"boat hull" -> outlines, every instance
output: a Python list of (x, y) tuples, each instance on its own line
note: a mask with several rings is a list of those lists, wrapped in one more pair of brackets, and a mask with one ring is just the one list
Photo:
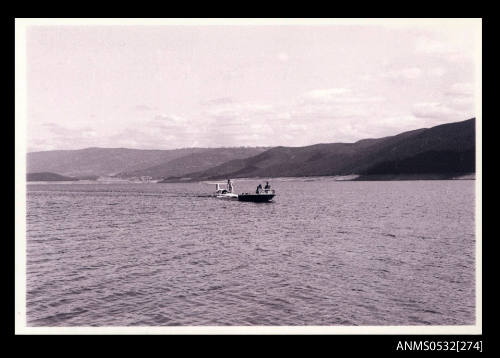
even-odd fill
[(229, 194), (216, 194), (215, 197), (217, 198), (229, 200), (238, 200), (238, 195), (236, 194), (231, 193)]
[(272, 200), (275, 195), (276, 194), (241, 194), (237, 197), (239, 201), (252, 202), (268, 202)]

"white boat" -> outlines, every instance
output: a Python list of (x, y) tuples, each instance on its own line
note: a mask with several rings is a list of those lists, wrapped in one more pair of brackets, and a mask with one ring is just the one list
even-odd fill
[(228, 183), (209, 183), (211, 184), (215, 184), (216, 186), (216, 190), (214, 194), (215, 197), (223, 199), (236, 200), (238, 200), (238, 194), (234, 193), (234, 187), (231, 181), (228, 181)]

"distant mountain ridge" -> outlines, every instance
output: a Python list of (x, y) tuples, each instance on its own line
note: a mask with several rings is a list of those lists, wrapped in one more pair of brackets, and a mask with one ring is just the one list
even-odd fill
[(176, 177), (185, 175), (194, 171), (205, 170), (231, 160), (235, 160), (253, 156), (263, 152), (269, 148), (260, 148), (214, 148), (188, 154), (145, 169), (141, 168), (134, 170), (130, 170), (119, 173), (117, 176), (122, 177), (150, 176), (156, 179), (167, 177)]
[(464, 121), (444, 124), (430, 128), (417, 129), (386, 137), (373, 139), (365, 139), (352, 143), (334, 143), (318, 144), (302, 147), (283, 147), (191, 148), (168, 150), (144, 150), (120, 148), (89, 148), (78, 150), (36, 152), (28, 153), (27, 161), (28, 173), (48, 172), (78, 178), (97, 176), (113, 176), (124, 178), (150, 176), (156, 179), (166, 178), (166, 182), (184, 180), (194, 181), (229, 178), (258, 177), (331, 176), (358, 174), (361, 179), (409, 177), (449, 178), (475, 172), (475, 117)]
[(36, 173), (28, 173), (26, 179), (29, 183), (29, 181), (77, 181), (78, 179), (72, 177), (68, 177), (60, 175), (55, 173), (47, 172), (40, 172)]
[(357, 174), (364, 176), (393, 174), (424, 174), (439, 173), (445, 176), (475, 172), (475, 118), (464, 121), (445, 124), (434, 127), (415, 130), (384, 138), (360, 140), (354, 143), (342, 143), (320, 144), (303, 147), (276, 147), (252, 157), (230, 161), (204, 171), (193, 172), (187, 175), (192, 180), (251, 177), (327, 176)]
[(175, 158), (201, 150), (199, 148), (181, 149), (169, 151), (161, 150), (144, 150), (121, 148), (86, 148), (78, 150), (62, 150), (35, 152), (28, 153), (27, 158), (27, 168), (28, 172), (52, 172), (64, 175), (77, 176), (97, 175), (101, 176), (114, 175), (130, 168), (136, 170), (153, 166)]
[(79, 178), (93, 176), (116, 176), (125, 178), (135, 176), (149, 175), (158, 178), (165, 176), (182, 175), (195, 170), (204, 170), (220, 164), (224, 161), (252, 156), (264, 151), (269, 148), (242, 147), (238, 148), (188, 148), (168, 150), (147, 150), (120, 148), (88, 148), (76, 150), (59, 150), (27, 153), (27, 173), (42, 172), (50, 172)]

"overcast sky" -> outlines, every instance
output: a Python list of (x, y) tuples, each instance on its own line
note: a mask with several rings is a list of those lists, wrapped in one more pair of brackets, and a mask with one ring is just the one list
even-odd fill
[(185, 147), (252, 146), (298, 146), (329, 142), (351, 142), (365, 138), (386, 136), (408, 130), (462, 120), (475, 116), (474, 102), (475, 44), (475, 26), (463, 25), (444, 26), (440, 24), (419, 26), (410, 22), (408, 26), (171, 26), (59, 26), (29, 27), (27, 32), (28, 126), (28, 150), (75, 149), (90, 147), (121, 147), (147, 149), (169, 149)]

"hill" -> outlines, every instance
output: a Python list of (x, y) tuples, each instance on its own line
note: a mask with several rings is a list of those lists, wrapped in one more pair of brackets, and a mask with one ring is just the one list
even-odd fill
[[(122, 177), (148, 175), (153, 172), (155, 178), (164, 175), (179, 175), (196, 170), (203, 170), (229, 160), (257, 154), (266, 149), (248, 148), (189, 148), (169, 150), (145, 150), (121, 148), (88, 148), (77, 150), (58, 150), (27, 153), (27, 166), (28, 172), (51, 172), (63, 175), (79, 177), (112, 176), (116, 175)], [(176, 162), (174, 160), (182, 158), (186, 158)], [(206, 153), (199, 156), (195, 155), (199, 153)]]
[(394, 136), (375, 139), (367, 139), (352, 143), (342, 143), (320, 144), (303, 147), (275, 147), (255, 156), (243, 159), (232, 160), (210, 169), (191, 173), (185, 176), (195, 180), (247, 177), (272, 177), (317, 176), (360, 174), (364, 177), (372, 175), (403, 174), (421, 175), (439, 173), (441, 178), (475, 171), (475, 117), (465, 121), (445, 124), (434, 127), (405, 132)]
[(194, 171), (203, 171), (231, 160), (235, 160), (254, 156), (267, 150), (268, 148), (259, 147), (251, 148), (239, 147), (241, 148), (219, 148), (207, 149), (199, 152), (191, 153), (157, 165), (147, 168), (143, 168), (136, 170), (132, 170), (121, 172), (116, 176), (123, 177), (151, 176), (155, 179), (167, 177), (178, 177)]
[(76, 178), (63, 176), (56, 173), (46, 172), (39, 172), (35, 173), (29, 173), (28, 172), (26, 181), (77, 181), (78, 179)]
[(229, 178), (256, 177), (328, 176), (358, 174), (362, 179), (408, 177), (424, 177), (441, 178), (454, 177), (475, 171), (475, 118), (464, 121), (445, 124), (430, 128), (419, 129), (383, 138), (361, 140), (354, 143), (325, 143), (302, 147), (238, 148), (190, 148), (170, 150), (144, 150), (120, 148), (89, 148), (78, 150), (63, 150), (27, 153), (27, 165), (29, 173), (56, 173), (69, 177), (115, 176), (125, 178), (141, 176), (150, 176), (156, 179), (165, 178), (169, 181), (175, 181), (180, 179), (199, 180)]

